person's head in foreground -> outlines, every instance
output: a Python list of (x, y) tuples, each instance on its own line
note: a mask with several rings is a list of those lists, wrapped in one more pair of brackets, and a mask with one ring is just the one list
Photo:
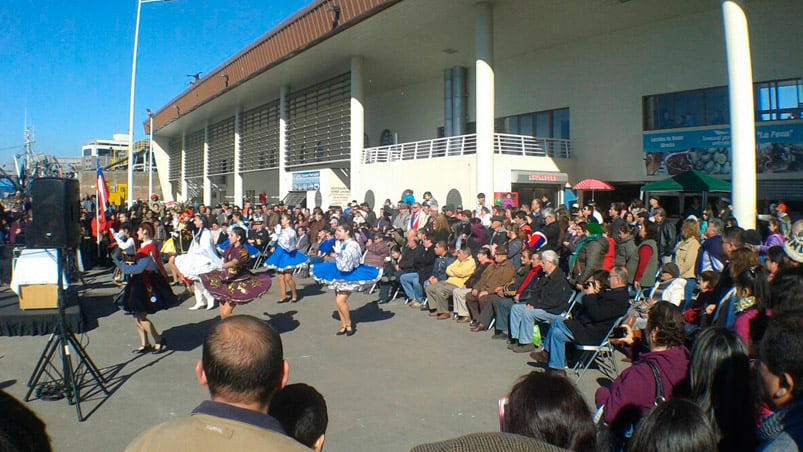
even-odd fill
[(272, 398), (279, 389), (285, 386), (288, 376), (288, 364), (283, 358), (283, 349), (280, 335), (265, 322), (250, 316), (236, 315), (228, 318), (215, 325), (204, 341), (201, 360), (196, 367), (196, 372), (199, 382), (208, 388), (213, 401), (218, 401), (266, 413)]
[(515, 385), (510, 394), (505, 415), (505, 431), (534, 438), (559, 447), (577, 451), (593, 451), (596, 447), (595, 431), (590, 411), (582, 396), (574, 385), (566, 378), (562, 376), (534, 371), (522, 377)]
[(328, 423), (328, 413), (325, 399), (314, 387), (301, 383), (297, 383), (286, 386), (275, 395), (271, 403), (269, 414), (274, 417), (281, 423), (287, 434), (303, 444), (318, 452), (322, 450), (325, 439), (325, 433)]
[(708, 452), (717, 450), (717, 441), (707, 417), (697, 405), (687, 400), (679, 398), (673, 398), (657, 407), (638, 425), (633, 436), (628, 443), (626, 451), (639, 452)]

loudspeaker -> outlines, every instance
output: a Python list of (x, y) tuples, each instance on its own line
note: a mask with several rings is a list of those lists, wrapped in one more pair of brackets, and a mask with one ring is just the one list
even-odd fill
[(75, 179), (47, 178), (40, 178), (31, 181), (30, 187), (32, 220), (26, 231), (25, 241), (27, 246), (33, 248), (77, 248), (81, 240), (80, 227), (80, 220), (79, 181)]

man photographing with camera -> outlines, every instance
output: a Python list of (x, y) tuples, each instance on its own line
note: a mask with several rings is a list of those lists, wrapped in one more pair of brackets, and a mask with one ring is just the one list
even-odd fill
[(544, 350), (532, 352), (530, 356), (538, 362), (548, 364), (548, 371), (563, 373), (566, 365), (565, 354), (565, 344), (570, 343), (576, 343), (586, 345), (595, 345), (600, 343), (615, 321), (626, 312), (629, 305), (629, 298), (626, 285), (627, 281), (627, 270), (621, 266), (615, 266), (610, 273), (600, 270), (593, 273), (584, 286), (582, 303), (577, 306), (572, 319), (557, 318), (552, 324), (544, 342)]

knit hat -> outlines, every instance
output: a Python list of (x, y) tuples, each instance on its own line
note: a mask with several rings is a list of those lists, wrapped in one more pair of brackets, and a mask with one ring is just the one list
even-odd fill
[(679, 268), (676, 264), (671, 262), (666, 262), (661, 268), (661, 273), (669, 273), (673, 278), (677, 278), (679, 275)]
[(590, 223), (586, 223), (585, 227), (589, 234), (603, 234), (603, 229), (601, 225), (597, 223), (589, 222)]
[(803, 220), (798, 220), (792, 225), (789, 238), (786, 241), (783, 246), (785, 253), (789, 258), (798, 263), (803, 263)]

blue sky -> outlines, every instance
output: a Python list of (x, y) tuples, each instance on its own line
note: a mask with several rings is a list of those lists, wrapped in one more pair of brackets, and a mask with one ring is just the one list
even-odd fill
[[(37, 152), (67, 157), (78, 157), (82, 145), (94, 139), (111, 138), (114, 133), (127, 133), (130, 81), (137, 0), (78, 0), (56, 1), (7, 0), (0, 2), (0, 164), (11, 163), (13, 154), (23, 151), (25, 112), (35, 134)], [(147, 119), (146, 108), (157, 110), (185, 89), (191, 79), (185, 75), (202, 71), (204, 75), (308, 4), (311, 0), (175, 0), (165, 3), (147, 3), (142, 5), (137, 66), (134, 139), (146, 138), (141, 124)]]

